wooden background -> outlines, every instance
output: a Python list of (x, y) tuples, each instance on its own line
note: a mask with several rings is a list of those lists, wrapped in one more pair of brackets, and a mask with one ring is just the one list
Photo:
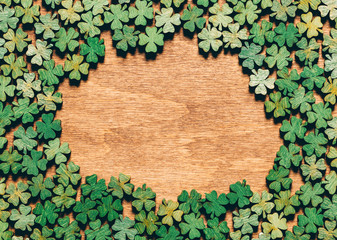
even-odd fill
[[(121, 172), (132, 176), (132, 181), (137, 187), (145, 183), (156, 193), (158, 204), (163, 198), (175, 200), (183, 189), (189, 190), (194, 189), (204, 194), (214, 190), (228, 193), (230, 184), (246, 179), (252, 190), (260, 192), (266, 188), (265, 178), (282, 143), (279, 132), (280, 125), (265, 116), (263, 101), (256, 101), (254, 95), (248, 91), (249, 76), (243, 73), (237, 55), (220, 53), (217, 58), (210, 56), (206, 60), (198, 51), (197, 37), (191, 40), (181, 33), (177, 34), (172, 41), (165, 42), (163, 53), (158, 55), (156, 60), (146, 60), (145, 55), (137, 52), (133, 55), (129, 54), (124, 58), (117, 56), (116, 49), (112, 47), (112, 41), (109, 33), (104, 33), (106, 52), (104, 63), (98, 65), (97, 69), (90, 71), (89, 78), (78, 86), (70, 85), (68, 79), (60, 85), (60, 90), (63, 94), (63, 107), (56, 117), (62, 120), (62, 141), (69, 142), (72, 151), (71, 160), (80, 165), (83, 177), (94, 173), (108, 181), (111, 175), (117, 175)], [(292, 174), (295, 180), (293, 193), (302, 183), (299, 174)]]

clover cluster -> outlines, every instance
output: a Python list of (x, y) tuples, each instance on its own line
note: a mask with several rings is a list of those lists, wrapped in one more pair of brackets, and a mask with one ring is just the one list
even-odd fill
[[(90, 240), (109, 239), (125, 240), (166, 239), (251, 239), (254, 232), (261, 228), (260, 240), (277, 239), (337, 239), (337, 188), (337, 119), (332, 116), (337, 94), (337, 32), (335, 28), (337, 16), (337, 2), (333, 0), (229, 0), (220, 4), (215, 0), (199, 0), (188, 2), (184, 0), (137, 0), (133, 1), (127, 0), (44, 0), (40, 3), (35, 3), (31, 0), (0, 0), (0, 162), (0, 240), (29, 238), (36, 240), (66, 239), (71, 240), (85, 238)], [(189, 193), (184, 189), (175, 202), (163, 200), (156, 211), (156, 195), (146, 184), (135, 189), (128, 175), (120, 174), (118, 178), (112, 176), (108, 184), (94, 175), (85, 177), (85, 182), (81, 185), (80, 167), (70, 160), (69, 144), (60, 142), (61, 121), (53, 118), (62, 103), (62, 95), (58, 90), (58, 85), (66, 78), (76, 82), (86, 78), (90, 68), (103, 61), (105, 54), (104, 40), (100, 36), (102, 31), (111, 30), (113, 43), (119, 52), (129, 52), (139, 48), (147, 56), (155, 55), (163, 49), (165, 40), (171, 39), (182, 28), (184, 34), (191, 36), (197, 35), (200, 52), (218, 54), (223, 50), (237, 53), (243, 69), (250, 77), (249, 87), (255, 94), (265, 100), (266, 115), (281, 123), (280, 131), (283, 143), (266, 178), (268, 190), (261, 193), (252, 192), (245, 180), (232, 184), (227, 194), (214, 191), (203, 195), (194, 190)], [(290, 171), (299, 172), (303, 178), (303, 185), (293, 194), (291, 190), (292, 180), (289, 176)], [(123, 202), (131, 202), (135, 215), (135, 220), (123, 215)], [(225, 220), (226, 213), (232, 213), (233, 229), (229, 229)], [(53, 53), (64, 59), (61, 64), (55, 64)], [(294, 219), (298, 221), (291, 230), (287, 224)], [(8, 143), (9, 134), (14, 131), (14, 142)], [(323, 34), (324, 23), (329, 33)], [(31, 36), (37, 39), (32, 44)]]

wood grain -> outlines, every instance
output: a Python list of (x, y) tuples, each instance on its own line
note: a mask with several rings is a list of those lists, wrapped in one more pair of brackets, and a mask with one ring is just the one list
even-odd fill
[[(275, 155), (282, 143), (279, 133), (280, 124), (275, 124), (272, 119), (266, 119), (263, 102), (255, 100), (254, 94), (250, 93), (248, 87), (249, 77), (243, 73), (237, 55), (233, 55), (221, 53), (217, 58), (211, 56), (206, 59), (198, 52), (197, 38), (189, 39), (180, 33), (171, 41), (166, 42), (162, 53), (157, 56), (156, 60), (146, 60), (145, 55), (137, 52), (133, 55), (129, 54), (125, 58), (117, 56), (116, 49), (112, 47), (111, 37), (109, 33), (104, 33), (106, 56), (103, 64), (99, 64), (97, 68), (90, 71), (89, 78), (78, 86), (71, 86), (68, 80), (61, 84), (60, 90), (63, 94), (63, 108), (57, 114), (57, 118), (61, 119), (63, 128), (62, 141), (69, 142), (72, 151), (71, 160), (81, 166), (81, 173), (85, 176), (95, 173), (108, 181), (111, 175), (117, 175), (121, 172), (132, 175), (132, 181), (137, 187), (145, 183), (157, 193), (157, 202), (164, 198), (175, 200), (183, 189), (189, 190), (195, 189), (202, 193), (206, 193), (215, 190), (228, 193), (230, 184), (246, 179), (254, 192), (266, 189), (265, 178), (272, 166)], [(295, 191), (302, 183), (298, 176), (294, 185)]]

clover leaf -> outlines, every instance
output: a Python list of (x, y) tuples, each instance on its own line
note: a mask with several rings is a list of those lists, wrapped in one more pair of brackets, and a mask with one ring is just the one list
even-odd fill
[(250, 80), (249, 85), (251, 87), (255, 87), (255, 94), (267, 95), (267, 88), (269, 89), (273, 89), (274, 87), (274, 85), (275, 79), (271, 78), (268, 78), (270, 73), (268, 69), (266, 70), (260, 69), (259, 68), (257, 72), (255, 69), (251, 71), (254, 73), (250, 76)]
[(31, 214), (31, 208), (30, 206), (26, 206), (22, 204), (19, 207), (19, 212), (17, 209), (13, 209), (11, 213), (10, 220), (15, 222), (14, 228), (17, 229), (19, 229), (23, 231), (27, 230), (28, 231), (32, 231), (32, 228), (30, 227), (34, 226), (34, 221), (36, 217), (34, 214)]

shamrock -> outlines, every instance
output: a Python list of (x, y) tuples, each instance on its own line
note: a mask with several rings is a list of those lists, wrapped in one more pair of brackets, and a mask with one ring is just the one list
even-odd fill
[(43, 67), (45, 68), (39, 68), (38, 73), (41, 80), (43, 81), (42, 84), (44, 87), (47, 83), (48, 86), (55, 85), (59, 83), (59, 77), (62, 77), (64, 74), (62, 65), (56, 65), (55, 67), (55, 62), (52, 58), (52, 60), (43, 62)]
[(91, 11), (94, 15), (101, 14), (107, 9), (107, 5), (109, 4), (108, 0), (83, 0), (83, 3), (85, 11), (87, 11), (91, 10)]
[(218, 218), (214, 218), (207, 221), (207, 228), (204, 229), (205, 236), (207, 240), (216, 239), (224, 239), (226, 234), (229, 232), (229, 229), (226, 221), (222, 221), (219, 225), (219, 220)]
[(32, 234), (30, 235), (31, 239), (35, 240), (44, 239), (48, 240), (52, 240), (51, 236), (52, 236), (54, 232), (51, 228), (50, 230), (47, 226), (44, 226), (42, 229), (42, 233), (39, 229), (35, 228)]
[(56, 238), (61, 239), (61, 238), (69, 240), (73, 240), (77, 239), (81, 237), (80, 231), (80, 227), (78, 226), (78, 222), (75, 220), (70, 223), (70, 220), (68, 216), (66, 216), (66, 217), (58, 219), (58, 227), (57, 225), (54, 229)]
[(208, 28), (203, 28), (201, 32), (198, 35), (199, 41), (200, 39), (199, 46), (202, 50), (203, 49), (204, 52), (209, 52), (210, 48), (214, 51), (217, 52), (219, 49), (223, 44), (224, 43), (220, 40), (219, 39), (221, 36), (222, 35), (220, 31), (218, 31), (215, 27), (211, 28), (209, 24), (207, 27)]
[(15, 16), (18, 17), (22, 17), (22, 23), (26, 24), (27, 23), (33, 23), (35, 20), (36, 22), (38, 21), (38, 17), (40, 14), (40, 12), (39, 5), (33, 5), (33, 0), (23, 0), (25, 1), (20, 1), (21, 5), (22, 6), (15, 6)]
[(290, 231), (286, 231), (285, 238), (285, 240), (291, 240), (295, 239), (302, 240), (308, 240), (310, 239), (310, 235), (308, 234), (304, 234), (305, 229), (303, 227), (295, 226), (293, 228), (293, 233)]
[(6, 47), (4, 47), (4, 45), (6, 42), (4, 39), (0, 38), (0, 59), (2, 60), (7, 52), (8, 51)]
[(56, 104), (58, 104), (62, 103), (62, 94), (59, 92), (54, 93), (54, 86), (49, 86), (51, 87), (44, 86), (43, 88), (43, 92), (44, 94), (41, 93), (37, 95), (38, 103), (38, 105), (41, 105), (39, 109), (42, 110), (44, 107), (45, 111), (55, 111), (56, 109)]
[(52, 44), (47, 45), (47, 43), (46, 41), (42, 41), (38, 39), (36, 42), (36, 47), (33, 45), (32, 44), (28, 45), (28, 49), (26, 53), (27, 56), (33, 56), (31, 60), (31, 63), (34, 64), (41, 66), (43, 62), (43, 59), (47, 61), (48, 61), (51, 59), (52, 49), (50, 49), (52, 46)]
[(293, 94), (290, 94), (291, 97), (290, 102), (292, 106), (293, 109), (298, 109), (300, 106), (300, 112), (303, 113), (304, 113), (311, 110), (311, 104), (315, 102), (316, 100), (314, 96), (312, 91), (306, 92), (305, 88), (304, 87), (300, 87), (300, 88), (295, 90)]
[(202, 29), (204, 26), (206, 22), (206, 19), (202, 17), (204, 11), (196, 6), (193, 6), (193, 9), (189, 3), (186, 10), (185, 8), (181, 17), (181, 20), (186, 21), (183, 26), (183, 27), (185, 30), (189, 30), (191, 33), (195, 32), (195, 27), (199, 28), (197, 29)]
[(324, 181), (321, 183), (325, 184), (324, 187), (329, 193), (331, 195), (335, 194), (337, 186), (337, 175), (335, 171), (331, 171), (328, 175), (325, 176), (325, 181)]
[(300, 34), (299, 33), (298, 28), (292, 23), (290, 23), (286, 28), (286, 26), (282, 21), (274, 30), (277, 35), (274, 38), (274, 42), (276, 42), (280, 48), (286, 44), (290, 48), (294, 46), (294, 44), (298, 42), (298, 38), (302, 35)]
[(321, 90), (322, 92), (327, 94), (324, 98), (325, 101), (330, 103), (331, 105), (335, 105), (336, 101), (337, 91), (337, 81), (336, 79), (332, 80), (332, 79), (330, 76), (326, 82), (324, 82), (324, 86)]
[(0, 101), (5, 102), (7, 98), (7, 96), (9, 97), (13, 97), (14, 95), (15, 85), (9, 84), (11, 83), (11, 79), (10, 77), (6, 77), (2, 75), (0, 77)]
[(208, 19), (210, 23), (221, 31), (225, 28), (227, 28), (230, 23), (232, 23), (233, 20), (231, 16), (228, 15), (232, 14), (233, 10), (228, 4), (229, 3), (225, 3), (221, 6), (217, 3), (216, 3), (211, 7), (209, 9), (209, 13), (212, 14)]
[(61, 131), (61, 121), (59, 120), (53, 120), (54, 118), (54, 114), (52, 113), (48, 113), (50, 114), (42, 114), (42, 121), (37, 121), (36, 123), (37, 131), (39, 139), (55, 139), (56, 135), (55, 131), (57, 132)]
[(261, 27), (258, 23), (254, 22), (250, 31), (250, 35), (249, 38), (254, 40), (253, 41), (253, 42), (261, 46), (264, 46), (266, 41), (270, 43), (272, 43), (275, 36), (275, 32), (273, 31), (272, 30), (273, 25), (272, 23), (265, 20), (262, 20), (261, 25)]
[(200, 238), (201, 234), (200, 231), (204, 229), (205, 229), (205, 224), (204, 226), (203, 220), (200, 216), (200, 213), (196, 214), (195, 213), (191, 213), (187, 215), (184, 215), (184, 221), (186, 222), (181, 222), (179, 225), (181, 232), (183, 235), (187, 235), (188, 233), (188, 238), (191, 239)]
[(73, 209), (76, 214), (76, 220), (81, 223), (86, 224), (88, 220), (88, 217), (91, 222), (96, 220), (97, 215), (99, 214), (97, 209), (95, 209), (96, 203), (96, 202), (89, 199), (90, 198), (85, 198), (82, 196), (81, 195), (81, 200), (76, 202), (76, 204)]
[(273, 112), (274, 118), (283, 117), (287, 114), (291, 113), (290, 112), (289, 108), (290, 108), (289, 98), (287, 97), (282, 98), (280, 92), (275, 92), (277, 93), (272, 93), (269, 95), (270, 99), (270, 101), (266, 101), (265, 104), (267, 114), (268, 113)]
[(278, 79), (275, 82), (275, 83), (278, 87), (279, 90), (283, 91), (282, 94), (285, 95), (293, 93), (298, 87), (299, 86), (297, 82), (296, 81), (300, 80), (300, 76), (297, 71), (296, 69), (291, 70), (289, 74), (289, 72), (288, 68), (284, 67), (284, 68), (278, 71), (277, 72)]
[(298, 0), (294, 3), (298, 4), (298, 9), (300, 9), (304, 12), (308, 12), (309, 11), (309, 7), (313, 10), (317, 10), (317, 8), (321, 2), (321, 0), (312, 0), (308, 1), (304, 0)]
[(164, 198), (162, 202), (162, 203), (159, 207), (159, 209), (157, 215), (160, 216), (164, 216), (162, 220), (162, 223), (171, 226), (173, 225), (173, 219), (178, 222), (182, 221), (181, 220), (181, 216), (183, 215), (183, 211), (179, 210), (178, 211), (179, 204), (178, 202), (174, 202), (171, 200), (170, 200), (167, 202)]
[(325, 77), (323, 76), (324, 70), (317, 65), (315, 64), (314, 66), (309, 68), (309, 67), (306, 66), (301, 74), (301, 77), (305, 79), (302, 84), (305, 87), (309, 90), (313, 90), (315, 84), (318, 88), (322, 88), (323, 84), (325, 81)]
[(268, 56), (265, 58), (265, 62), (267, 63), (269, 68), (273, 68), (275, 65), (279, 70), (282, 69), (288, 66), (289, 64), (293, 59), (288, 56), (290, 56), (290, 52), (288, 51), (286, 46), (284, 46), (279, 49), (276, 44), (273, 44), (271, 47), (266, 49), (266, 53), (270, 56)]
[(253, 43), (249, 44), (248, 42), (245, 42), (245, 46), (242, 47), (239, 56), (240, 59), (244, 59), (243, 63), (242, 61), (242, 66), (245, 67), (249, 68), (250, 70), (254, 69), (255, 65), (261, 67), (263, 63), (265, 56), (261, 54), (258, 54), (262, 51), (262, 47)]
[(309, 65), (311, 68), (313, 63), (314, 62), (318, 59), (319, 55), (318, 51), (320, 47), (320, 46), (313, 37), (312, 39), (311, 39), (309, 43), (308, 43), (307, 39), (303, 37), (296, 45), (302, 50), (298, 50), (295, 55), (296, 56), (299, 58), (300, 62), (304, 62), (305, 65)]
[(183, 211), (186, 214), (190, 212), (191, 211), (195, 213), (197, 213), (202, 206), (202, 203), (206, 200), (204, 199), (203, 199), (200, 193), (193, 189), (192, 191), (191, 189), (190, 196), (186, 190), (181, 191), (183, 192), (178, 196), (178, 201), (180, 202), (179, 209)]
[(135, 235), (138, 233), (136, 229), (134, 228), (133, 227), (135, 223), (136, 222), (132, 220), (127, 217), (125, 217), (123, 221), (123, 215), (120, 215), (119, 217), (111, 227), (111, 229), (117, 233), (113, 234), (114, 239), (119, 240), (134, 239)]
[(274, 87), (274, 85), (275, 79), (271, 78), (268, 78), (269, 74), (269, 70), (258, 69), (258, 71), (254, 70), (256, 69), (252, 70), (253, 74), (250, 77), (249, 87), (256, 87), (255, 90), (255, 94), (267, 95), (267, 88), (269, 89), (273, 89)]
[(234, 232), (230, 232), (230, 239), (235, 240), (249, 240), (251, 239), (250, 236), (246, 235), (244, 236), (243, 237), (241, 232), (242, 231), (238, 230)]
[(181, 24), (180, 19), (180, 14), (176, 13), (177, 14), (173, 14), (173, 8), (162, 8), (161, 11), (157, 10), (156, 13), (159, 14), (155, 16), (156, 24), (155, 22), (156, 27), (163, 27), (163, 33), (173, 33), (175, 32), (175, 28), (174, 25), (178, 26)]
[(324, 192), (325, 190), (321, 187), (321, 183), (316, 183), (313, 187), (311, 183), (312, 182), (306, 182), (305, 184), (300, 187), (300, 191), (298, 191), (295, 193), (299, 195), (299, 198), (305, 206), (309, 205), (310, 202), (313, 207), (316, 207), (323, 202), (323, 198), (321, 196)]
[(19, 56), (17, 59), (16, 56), (12, 53), (9, 55), (4, 57), (4, 61), (8, 64), (4, 64), (1, 66), (1, 70), (2, 70), (4, 75), (7, 76), (11, 73), (12, 77), (12, 78), (16, 79), (19, 77), (23, 76), (23, 73), (29, 71), (26, 69), (26, 65), (27, 65), (22, 56)]
[(318, 238), (321, 239), (333, 240), (333, 239), (337, 238), (337, 232), (336, 225), (336, 221), (325, 221), (325, 229), (324, 227), (320, 227), (318, 230)]
[(337, 40), (336, 42), (337, 34), (337, 29), (332, 28), (330, 31), (330, 35), (324, 34), (323, 35), (323, 40), (324, 38), (322, 45), (326, 47), (323, 48), (324, 51), (328, 51), (328, 53), (337, 53)]
[(327, 121), (332, 120), (331, 108), (329, 108), (329, 103), (327, 103), (324, 105), (323, 103), (319, 103), (317, 104), (313, 104), (312, 107), (312, 111), (307, 112), (308, 120), (309, 123), (316, 123), (315, 125), (317, 129), (324, 128), (324, 130), (327, 126)]
[(279, 166), (279, 168), (275, 163), (273, 169), (270, 170), (269, 173), (266, 178), (267, 181), (270, 182), (269, 186), (269, 189), (273, 190), (276, 192), (280, 192), (280, 191), (282, 188), (286, 190), (290, 189), (292, 183), (292, 179), (288, 177), (289, 175), (289, 169), (284, 168), (283, 166)]
[(55, 194), (53, 198), (52, 197), (52, 202), (55, 203), (58, 208), (60, 208), (60, 212), (64, 212), (65, 208), (68, 209), (69, 209), (75, 204), (76, 192), (71, 185), (68, 185), (66, 188), (61, 185), (62, 184), (59, 185), (53, 189), (54, 194)]
[(123, 208), (122, 203), (120, 199), (112, 199), (114, 198), (110, 195), (101, 198), (99, 202), (98, 200), (98, 205), (97, 209), (99, 213), (99, 217), (101, 218), (106, 216), (108, 221), (111, 222), (119, 218), (119, 212), (123, 211)]
[(136, 47), (137, 41), (138, 41), (138, 37), (137, 35), (141, 32), (137, 31), (134, 31), (134, 29), (133, 27), (129, 27), (126, 25), (124, 25), (122, 31), (118, 29), (116, 30), (112, 38), (114, 40), (112, 41), (117, 41), (116, 48), (121, 50), (123, 51), (127, 51), (128, 49), (128, 45), (133, 48)]
[(34, 207), (33, 213), (36, 214), (37, 218), (36, 216), (35, 222), (41, 225), (41, 226), (45, 226), (47, 222), (53, 225), (58, 217), (59, 208), (58, 210), (56, 207), (57, 206), (48, 200), (42, 205), (41, 203), (37, 203), (35, 209)]
[(119, 175), (119, 179), (117, 180), (113, 175), (110, 179), (110, 181), (108, 185), (108, 192), (111, 192), (113, 197), (114, 195), (120, 199), (122, 199), (123, 198), (124, 194), (129, 195), (131, 195), (133, 191), (134, 187), (134, 185), (129, 182), (131, 178), (130, 176), (120, 173)]
[(111, 230), (109, 229), (109, 225), (107, 224), (102, 225), (101, 220), (97, 219), (98, 220), (89, 222), (90, 229), (85, 230), (85, 233), (86, 239), (91, 240), (100, 240), (98, 239), (107, 240), (112, 240), (111, 235)]
[(12, 110), (12, 109), (11, 105), (6, 105), (5, 108), (2, 102), (0, 102), (0, 131), (4, 131), (4, 127), (5, 127), (11, 124), (11, 122), (15, 120), (14, 113)]
[(39, 111), (37, 107), (37, 103), (30, 103), (30, 99), (28, 98), (20, 98), (19, 97), (18, 102), (13, 102), (12, 104), (14, 105), (13, 109), (15, 118), (19, 119), (20, 118), (22, 117), (22, 123), (25, 123), (34, 122), (34, 118), (33, 115), (35, 115), (39, 113)]
[(10, 29), (8, 28), (15, 29), (16, 29), (19, 21), (20, 20), (16, 17), (14, 17), (15, 12), (17, 12), (12, 8), (7, 7), (9, 6), (4, 6), (0, 5), (0, 30), (4, 33), (5, 33)]
[(205, 208), (207, 214), (210, 214), (210, 216), (213, 220), (214, 216), (219, 217), (224, 214), (226, 213), (226, 209), (224, 206), (228, 204), (229, 202), (225, 194), (220, 194), (218, 198), (217, 193), (216, 191), (212, 191), (212, 192), (208, 194), (206, 192), (206, 199), (204, 204), (203, 205), (204, 209)]
[(8, 29), (7, 33), (6, 33), (2, 36), (7, 40), (4, 46), (8, 51), (13, 52), (16, 48), (19, 52), (23, 52), (23, 51), (28, 45), (28, 43), (26, 43), (31, 41), (31, 39), (27, 37), (28, 35), (27, 33), (22, 30), (22, 28), (18, 28), (15, 33), (13, 29)]
[(337, 3), (335, 1), (331, 0), (322, 0), (323, 4), (326, 4), (324, 5), (320, 5), (318, 8), (318, 9), (320, 12), (322, 17), (326, 17), (329, 13), (329, 16), (330, 20), (335, 20), (337, 17)]
[(79, 166), (70, 161), (67, 167), (64, 163), (61, 163), (59, 166), (56, 170), (57, 175), (53, 177), (56, 178), (57, 178), (58, 182), (62, 184), (62, 185), (66, 187), (67, 186), (71, 183), (72, 185), (76, 186), (81, 179), (81, 176), (78, 172), (80, 168)]
[(287, 23), (288, 17), (294, 18), (296, 14), (297, 7), (294, 4), (293, 6), (292, 0), (280, 0), (282, 1), (273, 0), (273, 4), (271, 10), (273, 13), (269, 15), (272, 17), (276, 16), (275, 17), (276, 19)]
[(152, 1), (148, 2), (144, 0), (136, 0), (135, 5), (135, 7), (131, 6), (130, 8), (129, 6), (129, 18), (131, 19), (135, 19), (135, 25), (138, 26), (146, 26), (147, 24), (147, 20), (152, 20), (153, 18), (153, 14)]
[(337, 78), (337, 53), (333, 53), (332, 55), (327, 55), (326, 57), (327, 59), (325, 61), (325, 68), (324, 70), (328, 72), (331, 72), (331, 76), (334, 80), (335, 79)]
[[(67, 54), (67, 59), (65, 62), (64, 67), (64, 71), (66, 72), (70, 72), (69, 75), (69, 79), (74, 80), (80, 81), (81, 79), (81, 74), (84, 75), (88, 75), (89, 71), (89, 63), (85, 62), (82, 61), (84, 61), (84, 57), (80, 55), (73, 54), (72, 56), (69, 54)], [(88, 56), (92, 53), (88, 53), (90, 54), (86, 57), (88, 58)], [(95, 54), (96, 58), (98, 57)]]
[(94, 37), (100, 34), (101, 32), (99, 28), (101, 25), (102, 27), (104, 23), (100, 15), (94, 16), (93, 15), (93, 14), (90, 10), (89, 12), (82, 14), (81, 15), (81, 20), (82, 18), (83, 22), (78, 23), (78, 26), (82, 35), (83, 33), (85, 38), (89, 37), (87, 36)]
[(55, 7), (59, 6), (62, 0), (44, 0), (44, 3), (48, 5), (46, 6), (49, 6), (53, 9), (55, 9)]
[(43, 152), (39, 151), (37, 151), (33, 149), (31, 152), (31, 158), (29, 155), (25, 155), (23, 156), (23, 160), (22, 167), (23, 165), (22, 172), (27, 172), (28, 176), (29, 175), (37, 176), (38, 175), (40, 171), (46, 171), (47, 167), (47, 163), (48, 161), (46, 159), (42, 158)]
[(86, 61), (89, 63), (97, 63), (98, 61), (98, 56), (103, 57), (104, 57), (105, 53), (105, 50), (104, 39), (99, 40), (97, 37), (93, 38), (90, 37), (86, 39), (87, 43), (84, 43), (80, 45), (80, 53), (82, 56), (87, 55), (86, 57)]
[(22, 168), (21, 162), (22, 158), (22, 155), (19, 154), (17, 150), (14, 150), (14, 152), (12, 147), (10, 147), (9, 150), (4, 150), (0, 156), (0, 160), (1, 164), (0, 163), (0, 168), (4, 174), (8, 174), (10, 171), (10, 169), (13, 174), (17, 174)]
[(301, 165), (302, 175), (307, 177), (306, 178), (305, 181), (309, 181), (310, 179), (313, 181), (318, 180), (316, 179), (321, 179), (322, 177), (323, 176), (321, 171), (325, 171), (327, 169), (326, 168), (323, 157), (317, 160), (316, 155), (309, 156), (307, 156), (304, 158), (306, 163)]
[(35, 92), (41, 91), (41, 81), (39, 80), (35, 80), (36, 75), (34, 74), (36, 73), (24, 73), (23, 76), (24, 79), (17, 79), (17, 83), (16, 88), (19, 92), (17, 94), (18, 96), (22, 95), (25, 98), (34, 98), (35, 94), (33, 90), (37, 91)]
[(24, 204), (27, 204), (29, 199), (31, 196), (31, 194), (25, 191), (28, 189), (28, 185), (24, 183), (21, 181), (19, 181), (16, 187), (14, 183), (10, 183), (6, 190), (6, 195), (4, 195), (4, 198), (8, 198), (7, 201), (13, 205), (16, 206), (18, 206), (20, 202)]
[(231, 184), (230, 187), (230, 193), (227, 194), (227, 198), (229, 199), (230, 204), (234, 204), (237, 203), (240, 208), (245, 207), (243, 206), (249, 205), (249, 196), (250, 198), (253, 194), (254, 193), (250, 190), (250, 186), (248, 185), (246, 185), (246, 180), (243, 180), (242, 183), (240, 182), (239, 181), (234, 184)]
[(17, 209), (13, 209), (11, 213), (10, 220), (15, 222), (14, 228), (17, 229), (19, 229), (23, 231), (27, 230), (28, 231), (32, 231), (31, 227), (34, 226), (34, 221), (36, 217), (35, 215), (31, 214), (31, 208), (30, 206), (26, 206), (22, 204), (19, 207), (19, 212)]
[(14, 136), (16, 139), (13, 143), (17, 148), (19, 151), (23, 151), (24, 154), (27, 154), (27, 150), (30, 151), (37, 146), (37, 141), (33, 139), (35, 139), (37, 135), (37, 134), (31, 126), (27, 128), (27, 132), (22, 126), (20, 126), (17, 131), (14, 132)]
[(324, 199), (321, 205), (321, 207), (324, 211), (325, 210), (323, 215), (325, 216), (323, 217), (330, 219), (330, 220), (334, 220), (337, 216), (337, 195), (333, 195), (331, 199), (327, 197), (324, 197)]
[(0, 199), (0, 222), (3, 221), (1, 222), (6, 222), (10, 215), (10, 212), (5, 210), (9, 210), (8, 207), (10, 206), (9, 203), (8, 203), (2, 199)]
[(271, 234), (271, 238), (273, 239), (280, 238), (283, 236), (282, 231), (287, 229), (287, 222), (286, 218), (283, 217), (283, 213), (282, 213), (279, 215), (278, 213), (274, 213), (272, 214), (268, 214), (267, 216), (268, 222), (263, 222), (262, 224), (263, 232), (266, 234)]
[(296, 167), (298, 167), (300, 164), (302, 160), (302, 156), (299, 153), (301, 148), (292, 143), (290, 143), (287, 150), (287, 147), (283, 145), (281, 146), (279, 151), (277, 153), (277, 157), (274, 161), (279, 163), (282, 166), (289, 169), (291, 166), (292, 165)]
[(81, 13), (85, 10), (84, 9), (82, 5), (82, 1), (75, 1), (74, 3), (74, 0), (64, 0), (60, 3), (63, 7), (58, 12), (62, 21), (64, 21), (64, 25), (73, 24), (81, 20), (79, 13)]
[(244, 25), (246, 21), (249, 25), (253, 24), (256, 19), (258, 19), (258, 14), (262, 13), (261, 12), (261, 10), (250, 0), (249, 0), (245, 3), (247, 4), (245, 6), (244, 3), (240, 1), (234, 6), (233, 10), (237, 13), (234, 17), (234, 20), (240, 24), (240, 25)]
[(337, 140), (337, 119), (335, 116), (332, 120), (327, 122), (327, 125), (331, 128), (326, 128), (325, 133), (328, 136), (329, 140), (333, 140), (332, 143), (333, 144), (335, 145)]
[(299, 207), (300, 206), (300, 202), (298, 198), (298, 195), (295, 195), (291, 196), (291, 194), (290, 190), (285, 190), (287, 191), (280, 191), (278, 195), (276, 194), (274, 194), (275, 199), (275, 203), (276, 211), (280, 211), (283, 210), (284, 215), (287, 216), (292, 215), (296, 213), (295, 207)]
[(79, 34), (75, 29), (71, 27), (72, 28), (69, 28), (67, 32), (65, 28), (60, 28), (60, 30), (55, 34), (55, 38), (51, 40), (54, 42), (56, 42), (55, 45), (61, 52), (65, 52), (66, 48), (67, 49), (71, 52), (74, 52), (77, 47), (79, 46), (79, 42), (77, 40), (79, 36)]
[(145, 230), (148, 235), (152, 235), (158, 228), (159, 223), (157, 222), (159, 219), (159, 217), (155, 215), (153, 211), (151, 211), (148, 213), (147, 213), (143, 210), (135, 216), (135, 220), (138, 222), (135, 225), (135, 227), (140, 234), (143, 234)]
[(132, 193), (132, 195), (135, 200), (132, 201), (132, 206), (136, 208), (137, 211), (141, 211), (143, 208), (147, 211), (149, 211), (156, 206), (156, 204), (154, 200), (156, 196), (156, 194), (150, 189), (152, 188), (146, 188), (146, 187), (145, 183), (142, 187), (143, 188), (138, 187), (137, 190)]
[(167, 227), (163, 225), (155, 232), (158, 237), (161, 237), (157, 239), (160, 240), (167, 240), (171, 239), (182, 240), (182, 236), (180, 236), (180, 232), (173, 226), (169, 227), (168, 231), (166, 228)]
[(37, 197), (40, 193), (39, 199), (44, 200), (52, 196), (51, 190), (55, 187), (55, 185), (52, 180), (50, 177), (49, 179), (49, 177), (44, 180), (44, 178), (42, 174), (40, 174), (36, 177), (33, 177), (31, 181), (28, 181), (29, 187), (29, 189), (33, 197)]
[(307, 14), (303, 14), (301, 15), (301, 19), (302, 21), (297, 24), (298, 29), (300, 34), (305, 33), (307, 30), (307, 36), (308, 38), (317, 37), (320, 31), (321, 34), (323, 25), (321, 21), (321, 17), (318, 16), (314, 18), (312, 12), (308, 12)]
[(273, 194), (266, 192), (268, 191), (263, 191), (260, 197), (259, 193), (255, 192), (251, 198), (250, 197), (250, 201), (253, 205), (252, 204), (251, 210), (257, 214), (259, 217), (262, 213), (263, 218), (266, 218), (266, 215), (270, 213), (272, 213), (271, 212), (275, 205), (273, 202), (268, 202), (273, 199)]
[(48, 145), (46, 144), (43, 145), (44, 151), (47, 157), (47, 161), (48, 159), (49, 161), (54, 159), (56, 164), (59, 165), (60, 163), (67, 162), (67, 158), (65, 155), (70, 153), (70, 149), (69, 148), (68, 143), (63, 143), (61, 146), (60, 141), (60, 139), (58, 138), (55, 139), (48, 142)]
[(307, 144), (303, 146), (303, 150), (310, 156), (311, 155), (315, 152), (316, 156), (319, 157), (325, 153), (326, 151), (326, 147), (323, 145), (326, 145), (328, 141), (324, 136), (323, 133), (319, 133), (318, 128), (317, 130), (316, 128), (315, 133), (310, 132), (307, 136), (304, 137), (304, 139), (307, 143)]
[(223, 42), (226, 43), (225, 48), (228, 48), (229, 46), (233, 49), (236, 48), (240, 48), (242, 47), (242, 43), (241, 40), (246, 40), (248, 39), (247, 30), (243, 28), (244, 29), (240, 29), (240, 25), (237, 23), (233, 23), (235, 24), (229, 24), (228, 27), (229, 31), (224, 31), (223, 34)]
[(40, 18), (40, 22), (34, 24), (36, 34), (42, 34), (43, 32), (43, 39), (47, 40), (55, 37), (55, 35), (54, 31), (58, 31), (60, 28), (58, 20), (56, 17), (58, 15), (54, 14), (52, 16), (48, 13), (45, 15), (41, 15)]
[(307, 132), (306, 125), (307, 127), (307, 123), (302, 123), (303, 120), (294, 116), (292, 116), (290, 120), (291, 121), (283, 120), (282, 125), (280, 129), (281, 132), (285, 132), (284, 139), (293, 143), (296, 141), (296, 137), (299, 139), (303, 139), (306, 132)]
[(337, 149), (333, 147), (330, 147), (327, 156), (329, 159), (333, 159), (330, 164), (330, 166), (336, 168), (337, 166), (337, 159), (336, 161), (337, 155)]
[(257, 227), (259, 225), (258, 216), (257, 214), (251, 214), (251, 210), (248, 208), (246, 209), (239, 209), (239, 212), (235, 211), (233, 212), (234, 218), (233, 216), (234, 228), (237, 229), (239, 228), (241, 230), (242, 234), (246, 234), (249, 233), (249, 234), (253, 233), (253, 227)]
[(308, 233), (316, 233), (317, 231), (317, 227), (319, 227), (323, 226), (323, 214), (322, 216), (321, 211), (320, 207), (318, 210), (315, 208), (308, 208), (308, 207), (304, 209), (304, 211), (305, 215), (299, 215), (298, 218), (298, 225), (302, 227), (305, 227), (305, 232)]
[(81, 187), (83, 197), (84, 196), (89, 196), (90, 194), (90, 199), (93, 200), (101, 199), (102, 197), (107, 195), (106, 189), (107, 191), (107, 187), (104, 179), (100, 179), (97, 183), (97, 175), (95, 174), (92, 175), (86, 177), (86, 184), (82, 184)]
[(110, 11), (105, 11), (104, 14), (104, 23), (111, 23), (110, 28), (112, 29), (110, 30), (122, 29), (124, 23), (128, 23), (129, 21), (129, 13), (127, 7), (127, 5), (122, 6), (121, 4), (111, 4), (110, 7)]

